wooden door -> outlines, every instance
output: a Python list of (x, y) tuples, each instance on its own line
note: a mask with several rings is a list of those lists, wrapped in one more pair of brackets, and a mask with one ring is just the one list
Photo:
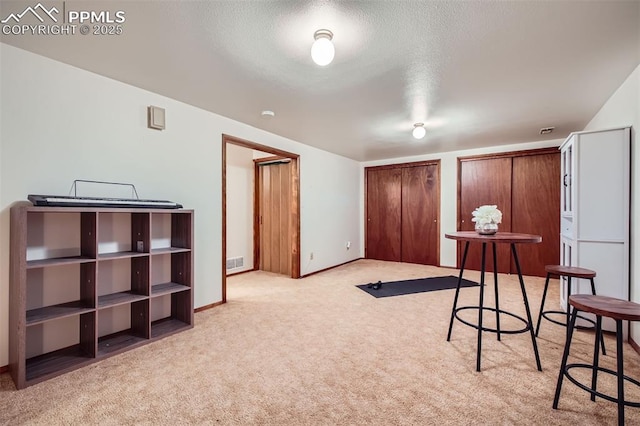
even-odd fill
[(365, 258), (394, 261), (401, 261), (401, 220), (402, 174), (401, 169), (368, 169), (366, 177), (367, 211)]
[(438, 219), (440, 194), (439, 193), (439, 168), (437, 164), (402, 168), (402, 186), (401, 255), (402, 262), (415, 263), (433, 265), (439, 265), (439, 226)]
[[(559, 241), (560, 225), (560, 152), (547, 154), (533, 155), (513, 158), (512, 192), (512, 228), (514, 232), (542, 235), (542, 244), (523, 244), (518, 246), (518, 256), (523, 275), (546, 276), (545, 265), (558, 264), (560, 257), (560, 245)], [(516, 272), (515, 263), (512, 267), (512, 272)]]
[[(475, 223), (471, 221), (473, 210), (482, 205), (496, 205), (503, 215), (502, 222), (499, 226), (499, 231), (511, 232), (511, 178), (512, 158), (489, 158), (483, 159), (463, 160), (459, 161), (459, 230), (464, 231), (474, 230)], [(510, 246), (505, 244), (497, 244), (498, 272), (510, 273)], [(470, 244), (465, 269), (481, 270), (481, 244)], [(493, 271), (493, 258), (491, 245), (487, 245), (486, 271)], [(464, 243), (458, 243), (458, 268), (461, 265)]]
[(292, 256), (291, 249), (291, 199), (292, 169), (290, 161), (259, 166), (258, 178), (260, 183), (259, 200), (260, 248), (259, 269), (291, 276), (291, 260)]

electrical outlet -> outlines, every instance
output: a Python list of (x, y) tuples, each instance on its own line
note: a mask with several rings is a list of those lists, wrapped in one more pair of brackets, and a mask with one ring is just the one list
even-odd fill
[(310, 254), (310, 260), (313, 260), (314, 259), (314, 255), (312, 251)]
[(348, 250), (350, 249), (351, 243), (352, 242), (348, 241), (346, 243), (346, 249)]

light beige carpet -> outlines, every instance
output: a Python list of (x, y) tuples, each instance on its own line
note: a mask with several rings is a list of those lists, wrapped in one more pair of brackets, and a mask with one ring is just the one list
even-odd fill
[[(456, 270), (398, 263), (362, 260), (296, 281), (270, 273), (254, 272), (228, 278), (228, 304), (196, 314), (196, 328), (17, 392), (7, 374), (0, 375), (0, 423), (9, 425), (32, 424), (86, 424), (345, 425), (612, 425), (616, 423), (616, 404), (600, 399), (591, 403), (589, 394), (565, 380), (558, 411), (551, 408), (564, 341), (565, 329), (544, 320), (538, 342), (543, 370), (537, 372), (529, 334), (504, 335), (500, 343), (493, 333), (484, 333), (481, 372), (475, 372), (476, 330), (455, 321), (451, 342), (445, 341), (455, 289), (376, 299), (354, 286), (368, 282), (456, 274)], [(500, 275), (500, 307), (525, 315), (516, 276)], [(575, 337), (571, 360), (590, 361), (593, 349), (593, 333), (577, 332)], [(537, 315), (544, 279), (525, 277), (533, 315)], [(625, 343), (626, 374), (640, 378), (640, 357)], [(608, 355), (602, 358), (602, 365), (615, 369), (615, 346), (613, 336), (606, 337)], [(462, 288), (460, 304), (477, 304), (478, 288)], [(640, 424), (640, 408), (627, 408), (627, 425)], [(552, 283), (547, 307), (558, 307), (557, 280)], [(601, 377), (602, 389), (614, 393), (615, 383), (606, 376)], [(640, 389), (627, 385), (628, 398), (640, 401)], [(484, 296), (487, 304), (493, 304), (493, 286), (490, 280)], [(502, 328), (519, 327), (515, 321), (503, 318)], [(480, 273), (469, 271), (464, 277), (477, 280)], [(494, 315), (486, 313), (485, 322), (491, 324)]]

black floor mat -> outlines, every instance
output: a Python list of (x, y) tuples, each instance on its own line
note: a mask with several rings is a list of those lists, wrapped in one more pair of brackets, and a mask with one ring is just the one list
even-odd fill
[[(458, 277), (454, 276), (443, 276), (441, 277), (433, 277), (405, 280), (379, 283), (377, 282), (367, 284), (357, 285), (357, 287), (377, 298), (425, 292), (448, 289), (455, 289), (457, 285)], [(462, 278), (461, 287), (466, 287), (477, 286), (478, 283)]]

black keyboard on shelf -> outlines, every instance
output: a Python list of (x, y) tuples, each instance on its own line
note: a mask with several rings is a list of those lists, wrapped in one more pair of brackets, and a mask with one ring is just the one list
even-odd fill
[(69, 196), (45, 195), (38, 195), (30, 194), (27, 199), (35, 206), (66, 207), (108, 207), (131, 208), (150, 208), (173, 209), (178, 209), (183, 207), (182, 205), (171, 201), (163, 200), (130, 199), (118, 198), (87, 197)]

